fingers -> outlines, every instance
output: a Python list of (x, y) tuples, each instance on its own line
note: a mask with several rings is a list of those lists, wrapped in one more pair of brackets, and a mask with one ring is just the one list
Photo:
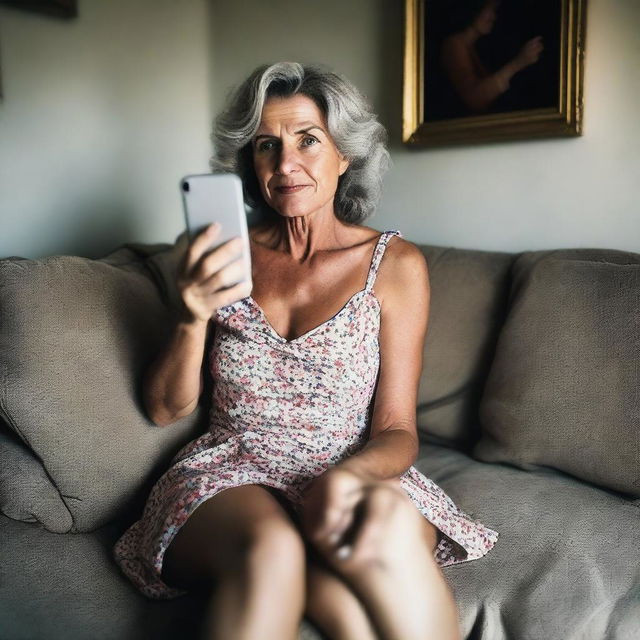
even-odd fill
[(195, 239), (187, 252), (186, 271), (182, 276), (192, 279), (198, 283), (202, 283), (231, 262), (242, 256), (243, 243), (241, 237), (236, 237), (208, 252), (206, 251), (219, 235), (219, 231), (214, 228), (210, 234), (206, 231)]
[(251, 291), (251, 282), (244, 280), (234, 285), (221, 291), (216, 292), (215, 308), (220, 308), (231, 304), (250, 295)]
[(245, 262), (241, 256), (218, 270), (214, 269), (214, 273), (201, 284), (204, 295), (209, 295), (237, 284), (243, 281), (245, 277)]
[(361, 489), (357, 489), (344, 494), (340, 503), (330, 507), (325, 510), (323, 520), (320, 527), (315, 536), (315, 540), (327, 547), (335, 547), (353, 525), (356, 518), (357, 505), (362, 501), (363, 493)]
[(335, 558), (345, 560), (349, 558), (356, 562), (360, 562), (374, 559), (375, 553), (383, 540), (383, 535), (384, 528), (396, 506), (397, 500), (394, 489), (380, 485), (368, 491), (360, 507), (361, 515), (359, 519), (359, 527), (351, 530), (349, 536), (340, 542)]
[(220, 235), (221, 227), (219, 223), (213, 223), (200, 232), (190, 244), (186, 253), (186, 272), (190, 273), (205, 251)]
[(361, 498), (364, 484), (358, 476), (335, 467), (330, 469), (313, 481), (307, 488), (303, 513), (303, 529), (307, 538), (319, 548), (328, 549), (349, 525), (354, 507)]
[(358, 506), (352, 526), (338, 543), (333, 553), (333, 563), (347, 570), (351, 567), (367, 565), (372, 567), (384, 565), (386, 555), (383, 551), (387, 545), (387, 540), (390, 530), (394, 525), (403, 509), (412, 508), (412, 505), (407, 505), (407, 496), (400, 488), (400, 483), (382, 482), (368, 487), (362, 501)]
[(544, 50), (544, 45), (542, 40), (542, 36), (538, 36), (528, 41), (529, 49), (533, 55), (538, 55)]
[(213, 223), (198, 234), (188, 247), (181, 261), (177, 276), (177, 283), (184, 306), (190, 316), (198, 321), (207, 322), (217, 309), (249, 296), (252, 288), (251, 275), (247, 270), (243, 254), (244, 247), (242, 238), (236, 237), (212, 249), (219, 238), (221, 228), (218, 223)]

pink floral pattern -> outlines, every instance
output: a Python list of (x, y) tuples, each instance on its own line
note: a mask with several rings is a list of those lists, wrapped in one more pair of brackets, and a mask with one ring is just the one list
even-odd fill
[[(388, 240), (400, 231), (382, 232), (374, 251), (365, 288), (354, 294), (334, 316), (317, 327), (290, 341), (278, 335), (260, 308), (250, 296), (218, 310), (215, 317), (216, 331), (208, 362), (214, 382), (209, 430), (179, 450), (165, 473), (152, 488), (141, 517), (121, 536), (114, 548), (114, 557), (123, 572), (145, 596), (155, 599), (175, 598), (187, 592), (167, 585), (160, 576), (165, 549), (189, 516), (201, 503), (227, 488), (248, 484), (261, 484), (281, 491), (298, 513), (306, 484), (330, 467), (358, 451), (365, 443), (379, 365), (380, 304), (372, 289)], [(433, 555), (441, 567), (480, 558), (494, 546), (499, 534), (463, 512), (438, 485), (411, 466), (401, 477), (401, 485), (421, 513), (440, 530), (439, 543)]]

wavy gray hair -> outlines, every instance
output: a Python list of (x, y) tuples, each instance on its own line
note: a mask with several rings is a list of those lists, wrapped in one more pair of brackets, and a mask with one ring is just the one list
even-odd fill
[(260, 66), (229, 96), (226, 106), (216, 119), (212, 136), (215, 152), (210, 164), (213, 172), (236, 172), (243, 181), (246, 200), (251, 207), (269, 210), (260, 191), (254, 169), (251, 141), (259, 126), (264, 103), (270, 97), (285, 97), (301, 94), (311, 98), (326, 116), (329, 132), (341, 154), (349, 161), (349, 166), (339, 180), (334, 202), (336, 216), (346, 222), (359, 224), (372, 213), (380, 197), (382, 177), (389, 165), (389, 154), (385, 146), (387, 136), (384, 127), (378, 122), (367, 101), (357, 89), (345, 78), (319, 66), (287, 62)]

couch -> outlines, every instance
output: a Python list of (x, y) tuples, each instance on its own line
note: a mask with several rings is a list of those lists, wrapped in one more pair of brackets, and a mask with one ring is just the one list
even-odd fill
[[(501, 534), (494, 548), (484, 558), (443, 568), (458, 605), (463, 636), (470, 640), (637, 640), (640, 636), (640, 255), (612, 249), (567, 249), (512, 253), (422, 245), (430, 269), (431, 309), (417, 413), (421, 447), (416, 467), (442, 487), (460, 508)], [(0, 640), (129, 640), (197, 637), (205, 601), (195, 593), (171, 600), (151, 601), (140, 595), (118, 569), (111, 555), (114, 542), (141, 513), (148, 491), (179, 447), (206, 430), (207, 393), (195, 413), (162, 430), (144, 415), (140, 394), (141, 373), (164, 339), (176, 301), (175, 268), (186, 241), (184, 234), (173, 244), (126, 244), (99, 260), (64, 255), (35, 260), (12, 257), (0, 260)], [(322, 635), (304, 620), (299, 637), (318, 640)]]

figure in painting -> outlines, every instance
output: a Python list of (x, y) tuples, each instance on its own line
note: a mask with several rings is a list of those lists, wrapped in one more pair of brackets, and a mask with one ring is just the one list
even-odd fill
[(467, 113), (479, 114), (487, 111), (500, 96), (509, 90), (511, 79), (523, 70), (537, 62), (544, 48), (542, 37), (537, 36), (525, 42), (518, 54), (496, 71), (487, 68), (477, 51), (477, 43), (479, 39), (490, 34), (494, 27), (500, 0), (469, 0), (456, 6), (452, 11), (451, 20), (456, 26), (451, 34), (444, 39), (441, 51), (441, 62), (443, 71), (458, 99), (462, 102)]

